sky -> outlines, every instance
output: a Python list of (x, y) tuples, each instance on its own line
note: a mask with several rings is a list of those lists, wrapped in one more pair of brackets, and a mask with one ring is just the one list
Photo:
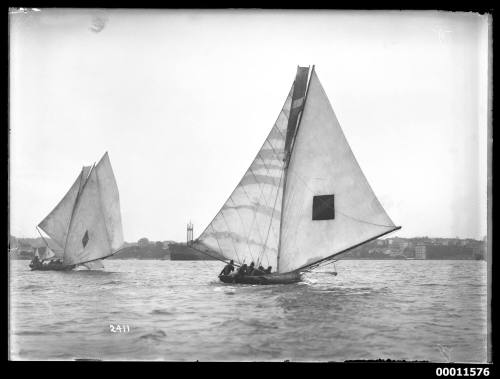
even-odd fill
[(402, 229), (393, 234), (402, 237), (426, 236), (435, 237), (483, 238), (487, 232), (488, 70), (489, 16), (472, 13), (425, 11), (388, 11), (140, 10), (46, 9), (34, 12), (10, 14), (9, 37), (9, 193), (10, 233), (18, 237), (38, 237), (35, 227), (61, 199), (79, 174), (82, 166), (94, 163), (108, 150), (119, 189), (125, 241), (133, 242), (139, 239), (185, 241), (187, 222), (193, 221), (195, 238), (209, 224), (248, 168), (277, 118), (295, 76), (297, 65), (313, 65), (361, 168), (388, 214)]

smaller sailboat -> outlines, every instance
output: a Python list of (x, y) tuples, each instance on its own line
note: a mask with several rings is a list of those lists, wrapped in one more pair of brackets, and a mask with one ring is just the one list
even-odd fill
[[(66, 271), (81, 266), (90, 269), (103, 268), (102, 260), (118, 252), (123, 244), (123, 236), (118, 188), (107, 151), (99, 162), (91, 166), (84, 166), (73, 185), (59, 203), (38, 225), (37, 229), (45, 242), (47, 248), (43, 250), (38, 249), (30, 266), (32, 270), (49, 270)], [(39, 229), (49, 236), (52, 242), (57, 245), (56, 249), (51, 248)]]
[[(43, 247), (39, 247), (35, 248), (35, 252), (34, 254), (39, 260), (43, 262), (43, 261), (51, 259), (55, 257), (56, 257), (56, 255), (54, 251), (48, 246), (41, 246)], [(59, 259), (62, 256), (58, 256)]]
[[(212, 221), (193, 244), (193, 248), (224, 261), (230, 261), (241, 268), (253, 261), (250, 274), (243, 269), (236, 274), (220, 274), (219, 279), (226, 283), (263, 284), (286, 284), (300, 281), (303, 273), (333, 261), (340, 255), (356, 247), (399, 229), (390, 218), (375, 195), (361, 169), (350, 147), (313, 66), (297, 68), (296, 76), (279, 116), (259, 152), (237, 186)], [(268, 267), (267, 271), (262, 271), (263, 265)]]

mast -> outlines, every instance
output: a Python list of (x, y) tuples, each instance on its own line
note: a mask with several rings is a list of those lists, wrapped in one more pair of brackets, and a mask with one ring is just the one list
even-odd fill
[[(104, 219), (105, 216), (101, 202), (102, 194), (100, 188), (99, 175), (96, 175), (97, 191), (99, 195), (99, 210), (102, 218)], [(110, 233), (107, 227), (106, 228), (106, 235), (109, 246), (113, 245), (112, 244)], [(113, 253), (106, 256), (99, 259), (103, 259), (112, 255)], [(106, 156), (107, 152), (106, 152), (103, 157)], [(89, 179), (90, 177), (90, 172), (89, 174)]]
[[(288, 124), (286, 140), (285, 145), (285, 149), (283, 181), (281, 212), (279, 228), (278, 252), (277, 255), (277, 264), (276, 271), (280, 270), (279, 269), (279, 261), (281, 249), (281, 228), (283, 221), (286, 188), (288, 167), (293, 148), (295, 137), (299, 128), (302, 117), (303, 110), (306, 102), (309, 86), (308, 87), (307, 76), (306, 79), (306, 88), (305, 93), (298, 115), (298, 120), (295, 128), (292, 129), (293, 125)], [(300, 66), (297, 66), (296, 82), (299, 76), (299, 70)], [(294, 95), (292, 98), (292, 107), (293, 105), (293, 101), (295, 97)], [(309, 75), (310, 66), (308, 66), (308, 77)], [(312, 67), (311, 74), (314, 69), (314, 64)], [(295, 96), (295, 90), (294, 93)]]

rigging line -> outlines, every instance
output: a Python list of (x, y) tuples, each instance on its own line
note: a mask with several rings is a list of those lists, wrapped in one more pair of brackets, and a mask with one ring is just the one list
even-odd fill
[[(225, 257), (224, 257), (226, 260), (223, 259), (210, 254), (209, 253), (202, 250), (196, 248), (196, 247), (191, 246), (189, 247), (205, 255), (213, 258), (217, 260), (221, 261), (225, 263), (227, 263), (231, 260), (229, 259)], [(233, 264), (236, 266), (241, 266), (240, 264), (236, 263), (235, 264), (233, 259)]]
[[(253, 216), (252, 221), (250, 227), (246, 236), (246, 242), (247, 246), (249, 246), (248, 242), (254, 225), (255, 223), (256, 216), (256, 212), (253, 212)], [(252, 204), (251, 200), (249, 196), (244, 187), (245, 186), (242, 186), (240, 187), (248, 200), (249, 204)], [(249, 249), (252, 260), (254, 260), (253, 255), (250, 248)]]
[(99, 260), (103, 260), (112, 256), (123, 250), (128, 247), (125, 246), (106, 256), (90, 260), (79, 263), (74, 264), (75, 266), (78, 265), (82, 265), (91, 262)]
[[(251, 225), (249, 231), (247, 235), (247, 245), (248, 243), (248, 239), (250, 238), (250, 234), (252, 231), (254, 227), (257, 216), (257, 212), (255, 210), (253, 213), (253, 217)], [(261, 186), (260, 188), (260, 183), (256, 178), (250, 166), (249, 170), (246, 171), (249, 172), (253, 175), (255, 180), (259, 187), (261, 197), (263, 196)], [(253, 204), (250, 198), (243, 185), (241, 187), (247, 198), (249, 202), (249, 204)], [(260, 233), (260, 229), (256, 228), (260, 239), (262, 242), (262, 237)], [(252, 255), (252, 260), (254, 260), (253, 253)], [(264, 204), (269, 207), (267, 203)], [(265, 201), (265, 196), (264, 199)]]
[[(275, 148), (273, 144), (269, 141), (269, 136), (265, 141), (263, 145), (263, 147), (264, 147), (267, 141), (267, 143), (271, 147), (272, 153), (275, 157), (274, 159), (280, 160), (280, 153), (275, 151), (278, 149), (276, 148)], [(261, 150), (263, 149), (260, 149), (258, 155), (260, 155)], [(271, 131), (270, 135), (272, 133), (272, 129)], [(280, 130), (277, 128), (276, 128), (276, 129)], [(275, 128), (274, 126), (273, 129)], [(282, 148), (277, 148), (280, 149)]]
[[(259, 256), (259, 263), (264, 255), (266, 245), (269, 237), (269, 233), (273, 222), (274, 213), (276, 206), (277, 199), (279, 194), (279, 187), (280, 187), (283, 176), (283, 170), (280, 176), (280, 181), (278, 187), (278, 191), (277, 189), (273, 208), (273, 212), (272, 212), (269, 225), (266, 238), (264, 247), (260, 255)], [(266, 256), (267, 258), (267, 253)]]
[[(232, 195), (228, 200), (228, 201), (230, 200), (233, 202), (234, 206), (232, 209), (234, 209), (236, 213), (237, 213), (241, 223), (244, 229), (245, 227), (245, 225), (241, 216), (238, 209), (237, 208), (236, 209), (237, 205), (232, 197)], [(250, 255), (252, 254), (251, 249), (248, 243), (249, 236), (247, 236), (247, 240), (246, 242)], [(238, 259), (239, 261), (239, 256)]]
[[(356, 221), (368, 224), (371, 224), (375, 226), (388, 227), (392, 227), (395, 225), (387, 225), (372, 223), (368, 221), (357, 219), (342, 212), (337, 209), (336, 212), (337, 212), (343, 215)], [(298, 174), (294, 172), (292, 172), (292, 176), (293, 175), (301, 181), (306, 189), (312, 194), (315, 192), (311, 190), (307, 184), (307, 182)], [(320, 198), (318, 200), (324, 204), (328, 206), (327, 202)], [(383, 209), (382, 205), (381, 208)]]
[(337, 209), (336, 212), (346, 217), (354, 220), (358, 222), (372, 225), (376, 226), (385, 227), (392, 227), (395, 225), (387, 225), (374, 223), (356, 218), (348, 215), (342, 212)]
[[(220, 253), (223, 257), (224, 256), (223, 251), (221, 247), (218, 239), (216, 235), (217, 234), (214, 234), (214, 237), (216, 241), (220, 251)], [(210, 225), (212, 228), (213, 232), (216, 233), (218, 232), (214, 229), (213, 224), (210, 224)], [(240, 259), (238, 258), (237, 258), (238, 260)]]
[(309, 271), (317, 267), (322, 262), (330, 261), (331, 260), (338, 255), (346, 253), (353, 249), (354, 249), (368, 242), (372, 241), (385, 235), (395, 231), (401, 229), (401, 226), (397, 226), (390, 230), (377, 235), (350, 247), (335, 253), (318, 261), (314, 263), (304, 265), (294, 270), (295, 271), (300, 272), (305, 271)]
[[(231, 229), (230, 228), (224, 215), (223, 211), (222, 209), (220, 213), (223, 219), (225, 224), (226, 224), (227, 231), (230, 233), (232, 233)], [(240, 260), (233, 240), (230, 236), (229, 239), (231, 242), (231, 244), (238, 260), (238, 261)]]
[[(283, 152), (277, 157), (279, 158), (277, 159), (281, 161), (281, 166), (279, 167), (280, 173), (281, 171), (280, 178), (278, 185), (274, 184), (277, 188), (276, 192), (276, 196), (278, 196), (283, 176), (283, 172), (284, 168), (283, 163), (283, 159), (280, 159)], [(264, 159), (258, 154), (258, 157), (262, 160), (263, 164), (269, 174), (269, 170), (267, 168), (267, 166)], [(271, 228), (273, 229), (273, 233), (276, 237), (277, 236), (275, 228)], [(274, 210), (275, 206), (274, 206), (273, 211), (274, 213)], [(267, 237), (266, 240), (267, 242)]]
[[(258, 184), (260, 192), (260, 195), (263, 200), (266, 207), (270, 208), (259, 181), (257, 179), (252, 169), (250, 167), (250, 171), (254, 177), (255, 180)], [(272, 219), (274, 214), (276, 202), (275, 201), (273, 208), (270, 225), (272, 224)], [(280, 181), (277, 187), (277, 190), (276, 192), (278, 193), (280, 184), (281, 184), (281, 178), (280, 176)], [(258, 231), (259, 236), (261, 239), (262, 241), (262, 237), (260, 233), (260, 229), (257, 229)], [(276, 187), (274, 184), (273, 183), (273, 187)], [(266, 243), (268, 237), (266, 237)]]
[[(279, 196), (280, 192), (281, 183), (282, 183), (285, 170), (284, 162), (282, 158), (281, 160), (281, 165), (279, 169), (281, 173), (280, 175), (280, 179), (277, 186), (276, 187), (276, 197), (274, 201), (273, 213), (275, 208), (276, 210), (276, 198)], [(279, 239), (280, 238), (279, 234), (281, 229), (281, 213), (280, 216), (280, 224), (278, 229), (278, 233), (276, 233), (276, 228), (272, 227), (271, 227), (273, 231), (273, 235)], [(283, 209), (281, 209), (280, 212), (283, 212)]]
[(50, 250), (50, 247), (48, 243), (39, 230), (38, 227), (36, 227), (37, 231), (45, 243), (48, 249), (49, 248)]

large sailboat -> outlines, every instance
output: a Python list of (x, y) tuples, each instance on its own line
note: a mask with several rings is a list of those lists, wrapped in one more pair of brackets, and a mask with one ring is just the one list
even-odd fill
[[(41, 234), (47, 246), (42, 259), (38, 259), (29, 266), (34, 270), (71, 270), (79, 266), (84, 266), (90, 269), (103, 268), (102, 260), (118, 252), (123, 244), (123, 236), (118, 188), (107, 151), (99, 162), (91, 166), (84, 166), (73, 185), (55, 208), (38, 224), (38, 228), (45, 232), (58, 247), (52, 250), (42, 234)], [(46, 259), (49, 263), (43, 263)]]
[(394, 224), (375, 195), (354, 156), (313, 66), (297, 68), (296, 76), (279, 116), (259, 152), (239, 183), (215, 217), (193, 244), (194, 248), (225, 261), (233, 260), (237, 266), (254, 262), (256, 266), (277, 268), (275, 272), (255, 275), (219, 275), (222, 282), (257, 284), (293, 283), (300, 281), (303, 273), (336, 259), (338, 255), (401, 228)]

